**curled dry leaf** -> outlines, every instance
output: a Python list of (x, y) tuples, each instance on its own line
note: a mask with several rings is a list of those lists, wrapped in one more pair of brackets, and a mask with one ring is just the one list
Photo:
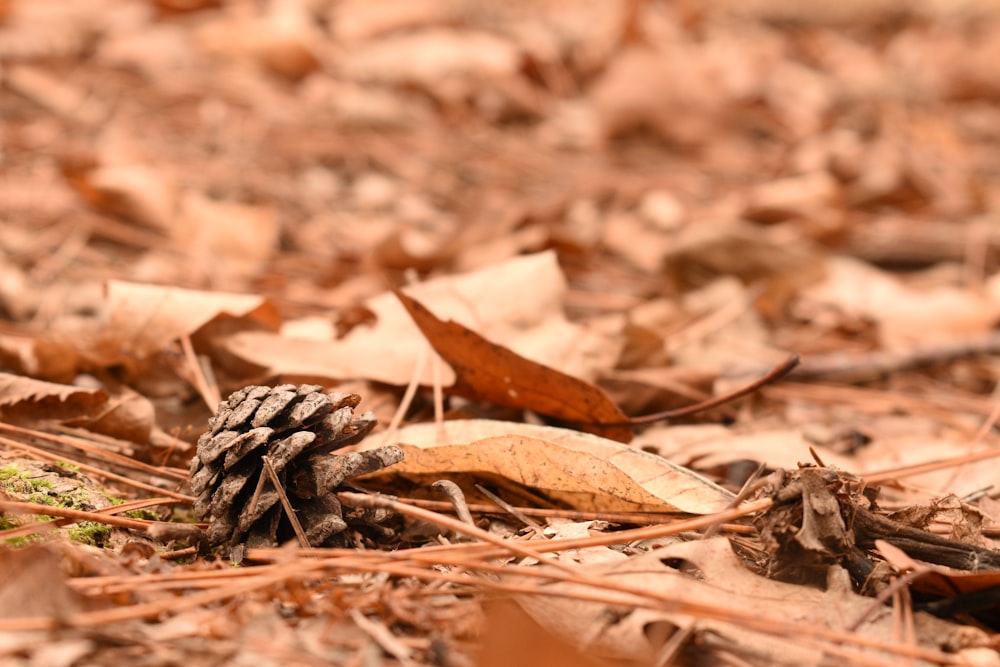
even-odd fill
[(64, 173), (68, 181), (91, 207), (101, 212), (120, 217), (164, 233), (170, 233), (177, 207), (177, 193), (174, 185), (166, 174), (148, 165), (133, 163), (118, 164), (112, 162), (96, 166), (92, 169), (75, 165), (64, 165)]
[(317, 49), (323, 38), (312, 23), (304, 5), (298, 2), (279, 1), (270, 3), (267, 15), (231, 15), (205, 23), (197, 32), (197, 43), (207, 54), (224, 56), (238, 61), (255, 62), (266, 70), (296, 82), (320, 67)]
[[(550, 499), (581, 510), (680, 512), (705, 514), (722, 510), (732, 501), (732, 494), (703, 477), (664, 458), (638, 450), (608, 439), (567, 429), (487, 420), (461, 420), (443, 423), (444, 441), (438, 439), (439, 430), (435, 424), (416, 424), (401, 429), (396, 436), (405, 460), (393, 467), (392, 473), (407, 476), (475, 474), (501, 477), (542, 493)], [(385, 436), (379, 434), (361, 444), (366, 449), (376, 447)]]
[(457, 377), (451, 390), (464, 397), (510, 407), (533, 410), (542, 414), (577, 423), (584, 430), (623, 442), (629, 442), (633, 436), (632, 428), (623, 424), (627, 418), (604, 391), (594, 385), (522, 357), (507, 349), (488, 340), (456, 322), (440, 320), (418, 301), (397, 291), (396, 295), (434, 348), (451, 366)]
[(108, 401), (108, 394), (101, 390), (52, 383), (0, 372), (0, 413), (4, 420), (29, 421), (37, 419), (69, 419), (94, 414)]
[(459, 82), (467, 78), (471, 81), (512, 75), (518, 67), (519, 53), (512, 43), (491, 34), (466, 30), (459, 31), (437, 28), (417, 32), (395, 35), (361, 47), (346, 56), (343, 66), (348, 77), (360, 81), (376, 81), (409, 84), (425, 87), (436, 95), (460, 85), (459, 91), (467, 87)]
[(67, 425), (80, 427), (94, 432), (137, 443), (147, 443), (153, 431), (156, 417), (154, 406), (148, 398), (126, 387), (113, 396), (97, 409), (81, 418), (67, 421)]

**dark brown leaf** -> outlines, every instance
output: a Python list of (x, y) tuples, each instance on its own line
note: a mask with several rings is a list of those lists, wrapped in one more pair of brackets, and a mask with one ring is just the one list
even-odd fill
[(464, 397), (510, 407), (526, 409), (577, 424), (583, 430), (621, 442), (630, 442), (633, 436), (631, 428), (622, 424), (628, 419), (603, 390), (589, 383), (520, 356), (453, 321), (441, 321), (415, 299), (396, 291), (398, 297), (435, 350), (452, 366), (457, 378), (451, 391)]

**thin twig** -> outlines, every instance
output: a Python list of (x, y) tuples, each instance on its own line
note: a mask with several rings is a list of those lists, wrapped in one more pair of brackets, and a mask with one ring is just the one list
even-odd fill
[[(48, 521), (38, 522), (16, 527), (0, 530), (0, 541), (44, 532), (76, 522), (78, 520), (65, 517)], [(152, 498), (139, 500), (103, 508), (94, 511), (94, 515), (112, 515), (148, 507), (174, 504), (180, 502), (175, 499), (167, 498)], [(33, 514), (52, 514), (52, 512), (39, 512)], [(39, 507), (44, 506), (34, 503), (30, 503)]]
[[(97, 446), (103, 443), (107, 445), (122, 442), (100, 434), (71, 428), (64, 425), (56, 425), (52, 427), (62, 432), (57, 434), (18, 426), (12, 424), (0, 423), (0, 430), (26, 436), (76, 450), (116, 465), (141, 471), (157, 477), (179, 481), (185, 481), (188, 477), (187, 471), (169, 467), (155, 466), (122, 454)], [(128, 444), (134, 447), (134, 442)], [(86, 432), (86, 436), (80, 434)]]
[(424, 371), (430, 348), (427, 343), (420, 346), (412, 375), (399, 405), (388, 426), (383, 438), (382, 446), (389, 445), (395, 436), (399, 426), (412, 403)]
[(355, 625), (372, 639), (384, 650), (403, 664), (411, 664), (411, 651), (398, 640), (385, 625), (373, 621), (365, 616), (355, 608), (351, 608), (348, 613)]
[(269, 456), (262, 456), (261, 459), (268, 476), (275, 487), (281, 503), (292, 526), (301, 547), (306, 548), (311, 546), (305, 532), (300, 523), (293, 507), (290, 502), (278, 476), (273, 467)]
[(475, 484), (476, 489), (510, 514), (519, 520), (539, 532), (544, 528), (540, 524), (532, 519), (523, 512), (508, 503), (499, 496), (494, 493), (480, 484)]
[(441, 373), (443, 362), (439, 355), (435, 354), (432, 360), (433, 393), (434, 415), (434, 419), (437, 429), (437, 439), (439, 443), (444, 443), (446, 439), (444, 426), (443, 409), (443, 387)]
[[(762, 461), (750, 476), (746, 480), (739, 491), (733, 499), (728, 503), (727, 508), (732, 509), (737, 507), (745, 501), (753, 492), (757, 487), (756, 483), (759, 478), (768, 465)], [(702, 535), (702, 539), (707, 539), (715, 535), (722, 527), (723, 523), (716, 523), (706, 529)]]
[[(1000, 381), (994, 387), (992, 394), (992, 398), (996, 401), (993, 409), (981, 426), (972, 439), (966, 446), (966, 453), (970, 452), (985, 441), (1000, 418), (1000, 403), (997, 399), (1000, 394)], [(949, 477), (940, 484), (939, 488), (943, 493), (951, 489), (955, 488), (954, 482), (963, 471), (963, 466), (956, 466), (952, 471)]]
[(132, 519), (108, 514), (100, 514), (96, 512), (79, 510), (62, 507), (16, 501), (0, 500), (0, 511), (41, 515), (49, 515), (79, 521), (90, 521), (144, 532), (148, 530), (150, 526), (156, 522)]
[(209, 381), (207, 372), (203, 366), (202, 361), (195, 353), (189, 335), (185, 334), (180, 339), (181, 347), (189, 369), (190, 380), (213, 415), (217, 414), (218, 408), (221, 402), (221, 396), (217, 384)]
[[(783, 362), (770, 370), (767, 374), (743, 387), (727, 394), (685, 407), (665, 411), (631, 418), (622, 424), (638, 425), (647, 424), (687, 416), (725, 404), (751, 394), (762, 387), (778, 380), (790, 373), (799, 363), (799, 355), (791, 355)], [(618, 422), (601, 422), (602, 425), (618, 425)]]
[(673, 664), (683, 646), (691, 640), (696, 630), (693, 623), (685, 627), (681, 628), (672, 634), (660, 649), (654, 663), (654, 667), (668, 667)]
[(127, 486), (151, 492), (155, 494), (165, 495), (184, 502), (193, 503), (195, 498), (132, 479), (128, 477), (107, 471), (102, 469), (68, 457), (53, 454), (45, 450), (0, 436), (0, 445), (29, 452), (40, 458), (51, 461), (69, 463), (97, 477), (116, 481)]
[(475, 526), (474, 520), (469, 510), (464, 494), (458, 485), (449, 480), (439, 480), (434, 482), (431, 486), (445, 496), (452, 505), (459, 519), (465, 523)]
[(845, 627), (845, 631), (855, 632), (878, 611), (882, 609), (889, 598), (894, 596), (899, 589), (907, 587), (914, 581), (931, 572), (930, 567), (926, 566), (894, 578), (871, 602), (865, 610), (856, 620)]
[(950, 343), (917, 346), (905, 351), (876, 351), (859, 354), (837, 353), (809, 356), (800, 367), (790, 374), (790, 378), (797, 381), (822, 379), (856, 383), (878, 379), (887, 375), (936, 363), (950, 362), (960, 358), (984, 354), (995, 354), (1000, 351), (1000, 332), (995, 331), (981, 337)]
[(1000, 457), (1000, 449), (991, 449), (979, 452), (967, 454), (931, 461), (874, 472), (863, 475), (864, 481), (871, 485), (898, 479), (904, 477), (945, 469), (964, 464)]
[(263, 474), (258, 476), (257, 482), (254, 491), (249, 500), (246, 507), (246, 513), (252, 516), (256, 513), (260, 498), (263, 492), (264, 486), (269, 476)]

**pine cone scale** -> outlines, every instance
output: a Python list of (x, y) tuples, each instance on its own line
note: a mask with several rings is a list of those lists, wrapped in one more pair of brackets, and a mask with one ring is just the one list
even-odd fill
[[(266, 445), (274, 434), (274, 429), (264, 427), (262, 428), (256, 428), (248, 432), (238, 436), (229, 442), (228, 449), (224, 460), (223, 467), (227, 470), (231, 468), (250, 453)], [(230, 433), (232, 431), (226, 431), (219, 435)]]
[(278, 390), (273, 392), (264, 399), (257, 408), (251, 421), (251, 426), (256, 427), (260, 427), (268, 425), (271, 421), (276, 419), (293, 401), (296, 397), (295, 391), (282, 391)]
[(210, 466), (221, 456), (225, 453), (240, 434), (234, 431), (222, 431), (213, 438), (204, 448), (200, 448), (197, 453), (196, 462), (200, 461), (203, 465)]
[(300, 454), (308, 447), (314, 443), (318, 436), (314, 433), (305, 431), (299, 431), (286, 438), (275, 443), (271, 450), (269, 458), (275, 471), (279, 472), (283, 471), (287, 464)]
[(333, 408), (329, 401), (321, 399), (321, 396), (313, 395), (307, 395), (303, 400), (291, 408), (287, 422), (290, 428), (300, 428), (306, 424), (313, 423), (320, 420), (332, 411)]
[(259, 406), (262, 400), (267, 394), (267, 387), (255, 387), (247, 392), (247, 396), (237, 404), (231, 406), (231, 412), (225, 422), (224, 427), (227, 430), (233, 430), (239, 427), (246, 422), (254, 413)]

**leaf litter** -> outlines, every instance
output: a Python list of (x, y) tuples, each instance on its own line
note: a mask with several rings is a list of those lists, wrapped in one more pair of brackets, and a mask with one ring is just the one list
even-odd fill
[[(4, 664), (432, 664), (436, 665), (563, 664), (998, 664), (995, 483), (998, 286), (995, 33), (1000, 15), (991, 3), (630, 2), (547, 2), (486, 7), (468, 2), (9, 0), (0, 3), (0, 105), (5, 120), (0, 187), (0, 655)], [(305, 427), (285, 395), (302, 386), (336, 402), (349, 395), (354, 418)], [(268, 539), (219, 544), (241, 520)], [(237, 418), (251, 387), (264, 387)]]

